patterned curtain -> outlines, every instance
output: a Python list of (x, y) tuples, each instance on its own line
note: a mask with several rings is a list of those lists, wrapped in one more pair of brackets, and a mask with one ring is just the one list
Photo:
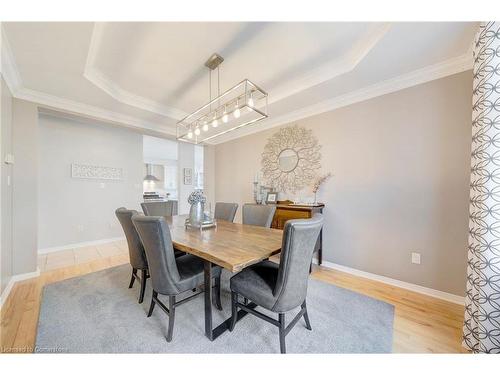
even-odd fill
[(477, 353), (500, 353), (500, 22), (481, 23), (475, 39), (473, 77), (472, 147), (471, 166), (469, 237), (466, 306), (463, 335), (463, 343), (465, 347)]

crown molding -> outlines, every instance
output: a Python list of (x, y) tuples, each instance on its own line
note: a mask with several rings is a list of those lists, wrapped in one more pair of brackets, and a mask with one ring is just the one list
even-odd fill
[(188, 113), (175, 108), (163, 105), (155, 101), (132, 93), (124, 89), (108, 77), (99, 69), (95, 65), (97, 57), (101, 44), (104, 31), (105, 23), (101, 22), (95, 22), (91, 38), (85, 66), (83, 76), (97, 87), (119, 102), (150, 112), (158, 114), (178, 120), (185, 117)]
[[(382, 23), (371, 27), (350, 49), (342, 58), (313, 70), (290, 82), (285, 83), (270, 96), (269, 105), (278, 101), (353, 70), (359, 63), (385, 35), (391, 27), (391, 23)], [(84, 73), (85, 78), (119, 102), (147, 111), (176, 119), (184, 118), (188, 113), (175, 108), (163, 105), (155, 101), (132, 93), (124, 89), (103, 73), (96, 65), (96, 61), (104, 33), (105, 23), (101, 22), (95, 22), (90, 42)]]
[(269, 99), (269, 105), (317, 85), (349, 72), (356, 68), (356, 67), (372, 49), (386, 34), (392, 26), (390, 23), (381, 23), (383, 24), (373, 26), (354, 44), (344, 56), (336, 61), (328, 63), (303, 75), (297, 79), (287, 83), (273, 92)]
[(12, 94), (16, 98), (21, 99), (37, 103), (49, 109), (62, 110), (72, 114), (93, 118), (99, 120), (113, 123), (132, 128), (148, 130), (170, 136), (175, 136), (175, 130), (167, 126), (159, 127), (158, 124), (147, 122), (132, 116), (125, 115), (121, 113), (107, 110), (98, 107), (85, 104), (75, 101), (55, 96), (34, 90), (23, 88)]
[(1, 37), (1, 73), (14, 98), (30, 101), (42, 105), (49, 109), (62, 110), (72, 114), (78, 115), (125, 126), (132, 128), (151, 131), (168, 137), (176, 135), (175, 129), (167, 126), (158, 126), (158, 124), (147, 122), (135, 117), (93, 106), (72, 100), (55, 96), (50, 94), (30, 89), (24, 87), (7, 37), (2, 25), (0, 25)]
[[(459, 56), (431, 66), (425, 67), (403, 75), (342, 95), (328, 99), (306, 107), (275, 117), (271, 117), (260, 123), (258, 127), (250, 127), (216, 138), (206, 144), (214, 145), (219, 144), (305, 118), (373, 98), (468, 70), (472, 68), (472, 58), (473, 42), (467, 52)], [(0, 72), (4, 78), (14, 98), (35, 102), (50, 109), (61, 110), (74, 114), (137, 129), (147, 130), (170, 138), (175, 135), (175, 131), (172, 127), (148, 122), (135, 117), (74, 101), (24, 87), (13, 56), (9, 43), (2, 25), (0, 25), (2, 62)], [(371, 39), (362, 39), (356, 47), (351, 49), (350, 56), (345, 60), (357, 65), (390, 28), (390, 24), (384, 24), (374, 34)], [(95, 55), (99, 45), (91, 42), (87, 59), (87, 65), (91, 65), (95, 59)], [(316, 80), (315, 76), (320, 74), (319, 70), (312, 73), (309, 78), (303, 78), (302, 84), (310, 84)], [(93, 32), (102, 33), (102, 24), (96, 22)], [(159, 110), (155, 103), (143, 98), (147, 104)], [(140, 101), (139, 97), (131, 94), (130, 100)], [(337, 74), (339, 70), (330, 68), (330, 74)], [(99, 81), (99, 74), (94, 74), (98, 82), (105, 82), (105, 78)], [(159, 113), (155, 109), (149, 112)]]
[(343, 95), (337, 96), (303, 108), (275, 117), (270, 117), (260, 123), (258, 127), (249, 127), (214, 139), (210, 144), (215, 145), (223, 143), (248, 135), (253, 134), (295, 121), (333, 110), (380, 96), (455, 74), (472, 69), (472, 56), (470, 48), (466, 53), (457, 57), (398, 76)]
[(0, 24), (0, 31), (1, 35), (0, 39), (1, 49), (1, 57), (0, 72), (10, 90), (12, 94), (18, 90), (19, 90), (22, 85), (21, 77), (18, 71), (12, 51), (4, 29), (3, 24)]

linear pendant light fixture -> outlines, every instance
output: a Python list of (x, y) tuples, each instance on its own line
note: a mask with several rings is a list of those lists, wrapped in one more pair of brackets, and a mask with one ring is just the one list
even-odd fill
[[(215, 53), (205, 62), (205, 66), (209, 69), (209, 102), (195, 111), (191, 113), (177, 123), (176, 130), (178, 140), (197, 144), (205, 142), (232, 131), (258, 122), (268, 117), (268, 94), (248, 79), (245, 79), (221, 94), (220, 91), (220, 78), (219, 69), (220, 65), (224, 60), (221, 56)], [(217, 68), (217, 96), (212, 100), (212, 73)]]

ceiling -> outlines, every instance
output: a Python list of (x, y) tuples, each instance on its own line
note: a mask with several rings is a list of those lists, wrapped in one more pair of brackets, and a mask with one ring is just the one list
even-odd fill
[(220, 70), (221, 92), (247, 77), (269, 93), (269, 118), (257, 124), (214, 139), (216, 143), (383, 94), (466, 70), (471, 68), (471, 45), (478, 23), (340, 23), (226, 23), (222, 22), (172, 23), (64, 23), (48, 22), (36, 23), (14, 22), (2, 24), (2, 74), (16, 97), (38, 102), (46, 107), (169, 135), (174, 135), (177, 120), (206, 103), (209, 97), (207, 68), (203, 64), (212, 53), (217, 52), (225, 58)]

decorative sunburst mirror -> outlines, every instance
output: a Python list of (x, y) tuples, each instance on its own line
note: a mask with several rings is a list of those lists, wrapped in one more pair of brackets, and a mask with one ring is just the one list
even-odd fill
[(313, 181), (317, 176), (317, 172), (321, 167), (320, 162), (321, 158), (320, 147), (311, 130), (296, 126), (292, 126), (281, 129), (270, 137), (266, 145), (262, 154), (261, 164), (263, 177), (267, 184), (282, 192), (289, 192), (294, 193), (302, 189)]

